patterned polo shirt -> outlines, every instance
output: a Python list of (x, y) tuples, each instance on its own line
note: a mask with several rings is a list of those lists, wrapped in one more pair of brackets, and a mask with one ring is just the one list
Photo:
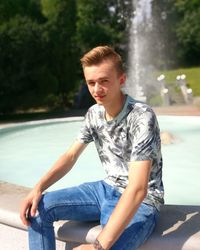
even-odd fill
[(82, 143), (87, 144), (94, 141), (103, 167), (106, 173), (105, 182), (117, 188), (122, 193), (128, 184), (128, 171), (130, 162), (146, 160), (152, 160), (152, 164), (148, 186), (148, 192), (144, 202), (148, 204), (156, 206), (159, 210), (160, 205), (164, 203), (164, 192), (162, 178), (162, 162), (161, 147), (160, 132), (156, 116), (153, 111), (148, 105), (135, 100), (129, 96), (127, 96), (123, 107), (120, 113), (111, 121), (107, 121), (105, 117), (105, 110), (103, 106), (98, 104), (93, 105), (88, 111), (85, 117), (85, 120), (77, 139)]

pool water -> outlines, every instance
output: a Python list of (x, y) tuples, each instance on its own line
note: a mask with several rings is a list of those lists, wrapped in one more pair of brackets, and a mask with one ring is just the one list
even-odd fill
[[(31, 188), (50, 167), (58, 158), (61, 154), (65, 152), (72, 143), (76, 137), (82, 123), (82, 118), (72, 119), (60, 119), (27, 123), (23, 123), (19, 125), (6, 128), (0, 129), (0, 180), (26, 186)], [(181, 204), (200, 205), (200, 199), (199, 195), (200, 185), (200, 159), (199, 155), (200, 133), (200, 117), (170, 116), (159, 116), (158, 118), (161, 130), (169, 132), (176, 137), (175, 144), (162, 145), (162, 152), (164, 161), (163, 172), (163, 177), (165, 188), (165, 200), (167, 204)], [(51, 187), (50, 190), (76, 185), (86, 181), (93, 181), (104, 177), (104, 172), (93, 143), (91, 143), (80, 157), (72, 171), (67, 175)]]

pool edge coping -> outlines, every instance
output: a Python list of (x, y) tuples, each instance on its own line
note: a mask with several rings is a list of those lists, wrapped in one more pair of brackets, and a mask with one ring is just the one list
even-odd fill
[(3, 129), (7, 128), (11, 128), (29, 125), (39, 125), (51, 123), (65, 122), (78, 121), (82, 121), (84, 120), (84, 116), (75, 116), (73, 117), (57, 118), (45, 119), (30, 121), (18, 122), (10, 123), (0, 124), (0, 132)]
[[(162, 208), (162, 212), (166, 213), (169, 218), (163, 217), (160, 224), (161, 229), (157, 229), (153, 237), (155, 241), (159, 237), (163, 238), (168, 234), (172, 234), (178, 230), (185, 225), (185, 230), (182, 229), (181, 233), (179, 233), (179, 237), (183, 237), (184, 241), (186, 236), (187, 230), (191, 230), (193, 234), (189, 234), (186, 242), (194, 240), (200, 243), (200, 232), (199, 228), (200, 216), (200, 206), (178, 205), (164, 205)], [(26, 196), (31, 189), (26, 187), (6, 182), (0, 182), (0, 223), (9, 226), (16, 228), (16, 229), (27, 230), (27, 227), (22, 224), (19, 214), (19, 210), (21, 202)], [(100, 229), (98, 224), (83, 223), (70, 221), (59, 221), (55, 223), (55, 233), (58, 240), (64, 241), (77, 240), (76, 234), (84, 234), (83, 240), (87, 242), (93, 240), (93, 236), (98, 233)], [(171, 223), (169, 228), (169, 220), (173, 218), (178, 223)], [(197, 216), (196, 222), (193, 218), (193, 216)], [(164, 227), (166, 231), (162, 231)], [(195, 221), (191, 221), (192, 218)], [(189, 222), (192, 225), (188, 225)], [(196, 230), (194, 234), (194, 229)]]

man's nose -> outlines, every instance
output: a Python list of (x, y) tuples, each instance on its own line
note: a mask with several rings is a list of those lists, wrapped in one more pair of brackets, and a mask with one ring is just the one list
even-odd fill
[(98, 92), (102, 90), (102, 88), (98, 82), (95, 82), (95, 87), (94, 88), (95, 92)]

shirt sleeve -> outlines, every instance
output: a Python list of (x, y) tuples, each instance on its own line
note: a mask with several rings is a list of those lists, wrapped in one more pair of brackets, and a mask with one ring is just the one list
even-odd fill
[(90, 126), (91, 124), (89, 111), (88, 111), (85, 116), (85, 118), (77, 137), (77, 140), (82, 143), (87, 144), (93, 141), (93, 139)]
[(156, 158), (160, 147), (160, 133), (157, 121), (156, 116), (152, 110), (151, 109), (147, 109), (147, 110), (140, 114), (134, 121), (130, 126), (130, 133), (132, 145), (131, 146), (131, 150), (130, 161), (152, 160)]

